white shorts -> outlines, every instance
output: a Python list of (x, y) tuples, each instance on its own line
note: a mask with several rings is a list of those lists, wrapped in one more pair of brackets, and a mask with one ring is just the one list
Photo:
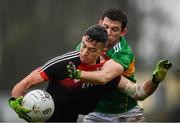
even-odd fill
[(145, 122), (145, 119), (143, 115), (143, 108), (139, 106), (135, 106), (135, 107), (127, 112), (116, 114), (105, 114), (107, 113), (94, 112), (90, 113), (84, 117), (83, 122), (93, 123), (96, 122)]

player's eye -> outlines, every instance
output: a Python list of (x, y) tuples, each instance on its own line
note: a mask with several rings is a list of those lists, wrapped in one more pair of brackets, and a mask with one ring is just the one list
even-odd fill
[(116, 32), (120, 30), (117, 28), (112, 28), (112, 31)]

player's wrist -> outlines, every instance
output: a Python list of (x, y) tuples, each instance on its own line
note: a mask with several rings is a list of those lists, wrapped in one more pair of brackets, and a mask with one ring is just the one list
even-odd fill
[(13, 102), (18, 98), (12, 97), (10, 97), (8, 101), (9, 106), (12, 108), (14, 108)]
[(157, 69), (153, 72), (152, 77), (152, 82), (155, 84), (159, 84), (162, 80), (160, 78), (158, 69)]
[(152, 83), (157, 85), (158, 84), (161, 82), (158, 80), (157, 79), (154, 74), (152, 78)]
[(18, 98), (11, 96), (13, 97), (10, 97), (8, 101), (11, 102), (9, 101), (13, 101), (17, 99)]

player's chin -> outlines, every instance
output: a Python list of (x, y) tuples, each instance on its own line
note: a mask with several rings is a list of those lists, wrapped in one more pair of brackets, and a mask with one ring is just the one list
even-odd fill
[(117, 40), (113, 38), (109, 38), (109, 43), (112, 44), (116, 42)]

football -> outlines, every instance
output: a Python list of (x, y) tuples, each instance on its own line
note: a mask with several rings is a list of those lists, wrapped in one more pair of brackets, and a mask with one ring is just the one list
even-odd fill
[(54, 107), (54, 103), (53, 99), (49, 93), (43, 90), (33, 90), (29, 92), (24, 96), (22, 103), (22, 106), (25, 108), (32, 110), (28, 113), (27, 114), (31, 119), (32, 122), (40, 122), (48, 120), (53, 114), (55, 106)]

